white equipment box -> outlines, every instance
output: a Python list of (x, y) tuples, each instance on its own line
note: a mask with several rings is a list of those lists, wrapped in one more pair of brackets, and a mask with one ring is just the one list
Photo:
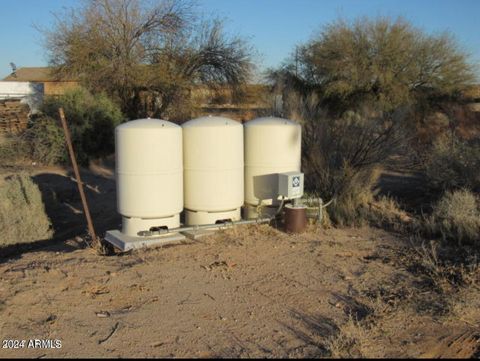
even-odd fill
[(304, 174), (300, 172), (287, 172), (285, 173), (279, 173), (278, 182), (278, 187), (279, 195), (284, 197), (288, 199), (301, 198), (304, 192)]

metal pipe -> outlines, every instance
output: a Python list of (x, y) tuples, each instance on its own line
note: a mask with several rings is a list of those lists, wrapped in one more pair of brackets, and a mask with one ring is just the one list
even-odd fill
[(63, 108), (60, 107), (58, 110), (62, 126), (64, 131), (66, 143), (72, 164), (76, 180), (82, 203), (90, 237), (91, 237), (94, 244), (98, 242), (93, 223), (89, 209), (87, 200), (84, 192), (83, 185), (80, 175), (79, 169), (77, 163), (71, 139), (70, 131), (67, 123)]
[[(323, 199), (319, 197), (318, 200), (318, 206), (316, 207), (308, 206), (307, 208), (311, 210), (317, 210), (317, 221), (320, 222), (323, 220), (324, 212), (324, 208), (327, 208), (331, 203), (335, 201), (335, 197), (333, 197), (330, 201), (325, 204), (323, 203)], [(312, 218), (314, 217), (309, 217)]]
[(181, 227), (170, 229), (161, 229), (153, 231), (142, 231), (138, 232), (138, 236), (147, 237), (158, 235), (164, 235), (172, 233), (184, 232), (189, 231), (195, 231), (205, 229), (224, 229), (232, 227), (236, 225), (255, 224), (260, 224), (269, 222), (276, 218), (280, 213), (284, 205), (285, 201), (285, 197), (282, 197), (281, 202), (275, 214), (270, 217), (260, 218), (249, 220), (231, 221), (227, 221), (223, 223), (219, 223), (202, 225), (197, 225), (191, 226)]
[(216, 224), (212, 224), (189, 226), (170, 229), (162, 229), (155, 231), (144, 231), (138, 232), (138, 236), (147, 237), (158, 235), (165, 235), (171, 233), (175, 233), (188, 231), (192, 231), (215, 228), (220, 229), (226, 229), (237, 225), (254, 224), (258, 224), (270, 222), (274, 217), (267, 218), (262, 218), (250, 220), (230, 221), (222, 223)]
[(272, 218), (272, 219), (279, 215), (280, 214), (285, 202), (285, 198), (286, 197), (282, 196), (281, 202), (274, 216), (270, 218)]
[(318, 201), (319, 203), (318, 212), (318, 216), (317, 220), (320, 225), (323, 219), (323, 200), (320, 196)]

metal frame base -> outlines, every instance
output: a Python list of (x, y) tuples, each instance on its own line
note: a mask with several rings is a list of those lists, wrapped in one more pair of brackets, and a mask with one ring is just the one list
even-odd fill
[(105, 239), (107, 241), (114, 246), (122, 251), (128, 251), (133, 249), (137, 249), (145, 247), (180, 243), (186, 239), (185, 235), (178, 233), (171, 233), (163, 236), (145, 237), (139, 237), (129, 236), (124, 234), (118, 230), (111, 230), (106, 232)]

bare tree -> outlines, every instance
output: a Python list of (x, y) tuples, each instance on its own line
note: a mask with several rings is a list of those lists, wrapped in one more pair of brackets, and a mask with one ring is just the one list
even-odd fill
[(157, 112), (160, 116), (184, 90), (197, 82), (236, 85), (246, 81), (251, 67), (251, 50), (241, 38), (226, 38), (220, 22), (216, 21), (201, 23), (196, 17), (192, 3), (187, 0), (165, 0), (155, 1), (150, 5), (141, 0), (88, 0), (78, 8), (67, 10), (65, 14), (57, 14), (54, 29), (46, 32), (46, 47), (51, 64), (55, 67), (58, 76), (74, 76), (80, 79), (84, 85), (95, 91), (105, 91), (119, 101), (124, 112), (132, 116), (140, 115), (138, 107), (140, 92), (150, 93), (160, 100)]
[(252, 68), (251, 57), (253, 50), (243, 39), (237, 37), (227, 38), (223, 33), (223, 23), (217, 19), (207, 21), (202, 21), (195, 32), (190, 32), (179, 41), (173, 42), (164, 47), (153, 52), (151, 62), (154, 72), (150, 73), (147, 83), (147, 87), (162, 94), (162, 101), (157, 112), (163, 113), (173, 100), (178, 96), (191, 89), (191, 84), (205, 84), (213, 87), (223, 84), (227, 84), (235, 88), (247, 82)]

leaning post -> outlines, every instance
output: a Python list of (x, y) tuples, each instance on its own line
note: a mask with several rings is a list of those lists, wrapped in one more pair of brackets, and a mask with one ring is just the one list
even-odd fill
[(92, 246), (95, 246), (98, 241), (89, 209), (83, 186), (80, 175), (72, 143), (69, 129), (67, 123), (63, 108), (59, 108), (59, 114), (64, 132), (67, 146), (72, 164), (83, 207), (88, 227), (88, 232), (92, 240)]

